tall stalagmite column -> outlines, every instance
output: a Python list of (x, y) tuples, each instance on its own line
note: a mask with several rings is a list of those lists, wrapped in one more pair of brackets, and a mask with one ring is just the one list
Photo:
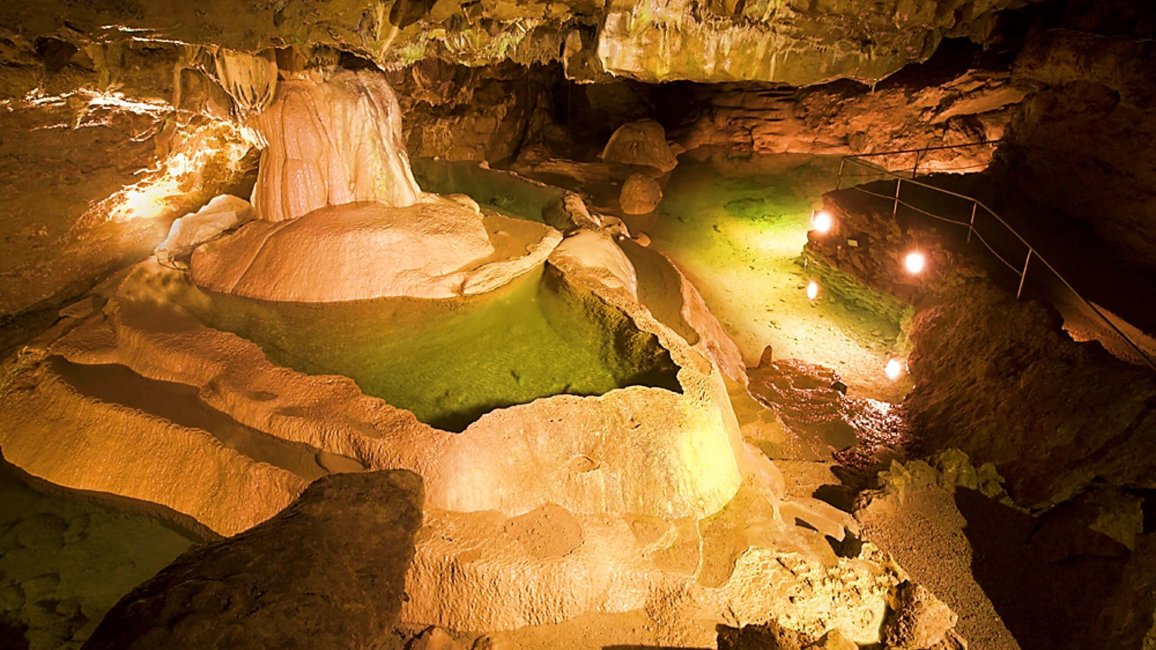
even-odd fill
[(323, 81), (310, 77), (284, 80), (279, 84), (275, 101), (253, 121), (269, 144), (262, 154), (259, 174), (252, 200), (258, 218), (271, 221), (282, 221), (299, 217), (319, 208), (361, 201), (371, 201), (394, 207), (413, 206), (421, 192), (412, 174), (402, 140), (400, 108), (393, 91), (382, 77), (368, 72), (342, 71)]

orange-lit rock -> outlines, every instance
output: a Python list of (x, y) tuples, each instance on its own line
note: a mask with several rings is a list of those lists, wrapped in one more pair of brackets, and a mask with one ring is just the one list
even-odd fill
[(420, 191), (410, 169), (401, 136), (400, 109), (392, 90), (381, 76), (368, 73), (341, 72), (324, 81), (314, 78), (284, 80), (278, 87), (275, 101), (256, 117), (255, 124), (268, 144), (263, 154), (253, 202), (258, 218), (270, 221), (282, 221), (299, 217), (320, 208), (361, 201), (370, 201), (393, 207), (405, 207), (417, 202)]
[(663, 196), (661, 187), (657, 181), (649, 177), (639, 174), (631, 174), (623, 183), (619, 198), (619, 204), (624, 214), (631, 215), (642, 215), (654, 212), (657, 208)]
[(267, 300), (310, 302), (331, 302), (395, 296), (442, 298), (480, 293), (496, 288), (541, 263), (561, 238), (561, 234), (547, 226), (495, 215), (483, 217), (474, 209), (432, 195), (409, 207), (390, 207), (375, 203), (358, 203), (318, 209), (302, 217), (284, 223), (256, 222), (230, 237), (199, 248), (192, 258), (192, 277), (197, 284), (214, 291)]
[(677, 166), (677, 160), (666, 140), (666, 135), (662, 125), (653, 120), (641, 120), (625, 124), (615, 131), (605, 146), (600, 156), (605, 162), (647, 168), (661, 172), (669, 172)]

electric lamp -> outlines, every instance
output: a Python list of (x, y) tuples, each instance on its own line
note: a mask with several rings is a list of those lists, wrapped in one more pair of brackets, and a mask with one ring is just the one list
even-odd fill
[(922, 273), (926, 267), (927, 261), (926, 256), (922, 251), (909, 251), (904, 257), (903, 262), (904, 268), (907, 273), (913, 275), (918, 275)]
[(830, 232), (834, 225), (834, 217), (828, 210), (822, 210), (812, 215), (812, 229), (821, 234), (826, 234)]
[(892, 358), (887, 363), (885, 367), (885, 373), (889, 380), (894, 381), (900, 378), (904, 372), (904, 363), (898, 359)]

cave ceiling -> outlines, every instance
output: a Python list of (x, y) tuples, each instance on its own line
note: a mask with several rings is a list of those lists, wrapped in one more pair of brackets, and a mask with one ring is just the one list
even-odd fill
[(176, 0), (46, 0), (42, 2), (7, 2), (0, 6), (0, 59), (12, 66), (32, 54), (61, 63), (98, 45), (140, 43), (204, 45), (251, 52), (292, 46), (334, 48), (390, 68), (432, 56), (475, 67), (507, 60), (523, 63), (562, 61), (570, 78), (588, 82), (615, 76), (651, 82), (675, 80), (776, 82), (802, 86), (846, 77), (872, 83), (908, 64), (927, 59), (944, 37), (966, 37), (985, 45), (995, 38), (998, 12), (1028, 4), (1025, 0), (888, 0), (873, 3), (871, 12), (858, 0), (647, 0), (640, 2), (594, 0), (561, 2), (494, 0), (409, 0), (378, 2), (363, 0), (272, 0), (238, 3), (215, 0), (193, 3)]

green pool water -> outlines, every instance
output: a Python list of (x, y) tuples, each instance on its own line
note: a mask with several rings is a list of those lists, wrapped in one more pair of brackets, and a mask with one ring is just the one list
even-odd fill
[(195, 544), (211, 540), (145, 513), (162, 508), (109, 495), (70, 490), (36, 479), (9, 465), (0, 455), (0, 648), (40, 650), (78, 649), (91, 634), (107, 611), (123, 596)]
[[(891, 314), (864, 308), (868, 301), (855, 299), (858, 285), (802, 265), (800, 257), (807, 239), (811, 208), (820, 206), (822, 194), (834, 186), (839, 157), (780, 155), (708, 162), (682, 161), (672, 174), (650, 232), (654, 248), (667, 254), (688, 274), (710, 308), (742, 350), (746, 363), (755, 365), (768, 345), (776, 358), (799, 358), (835, 369), (854, 392), (879, 399), (901, 399), (902, 387), (887, 380), (882, 371), (889, 357), (899, 354), (897, 341), (901, 327)], [(808, 300), (804, 289), (812, 279), (821, 286), (818, 300)]]
[(457, 300), (388, 299), (329, 304), (273, 303), (215, 294), (190, 302), (189, 308), (209, 326), (237, 333), (259, 345), (273, 362), (312, 374), (340, 374), (354, 379), (364, 392), (412, 411), (423, 423), (458, 432), (488, 411), (557, 394), (598, 395), (629, 385), (655, 386), (680, 391), (675, 364), (653, 335), (638, 331), (626, 315), (585, 290), (570, 286), (556, 271), (541, 269), (523, 276), (495, 292)]

